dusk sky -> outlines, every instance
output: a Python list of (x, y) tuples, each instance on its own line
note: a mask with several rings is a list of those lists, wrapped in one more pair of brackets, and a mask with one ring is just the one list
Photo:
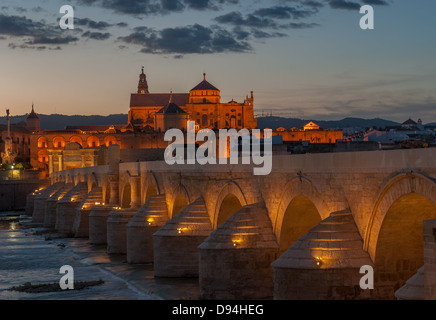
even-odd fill
[[(141, 67), (145, 69), (150, 92), (187, 92), (201, 81), (206, 71), (208, 81), (221, 90), (222, 101), (241, 101), (253, 90), (255, 115), (269, 114), (308, 119), (337, 120), (347, 117), (382, 118), (401, 122), (411, 117), (415, 120), (421, 118), (424, 123), (436, 122), (436, 0), (254, 0), (76, 0), (66, 1), (48, 0), (36, 1), (0, 0), (0, 112), (3, 117), (6, 107), (15, 115), (29, 113), (33, 101), (37, 114), (106, 114), (128, 113), (130, 93), (135, 92)], [(375, 11), (375, 30), (361, 30), (359, 7), (364, 4), (372, 5)], [(75, 30), (62, 30), (57, 22), (63, 15), (58, 12), (62, 5), (74, 6)]]

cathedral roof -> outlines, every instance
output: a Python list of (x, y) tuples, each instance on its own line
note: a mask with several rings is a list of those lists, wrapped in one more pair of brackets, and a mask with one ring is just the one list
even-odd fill
[(204, 90), (208, 90), (221, 91), (207, 81), (206, 78), (206, 74), (202, 74), (204, 75), (204, 78), (202, 82), (201, 82), (196, 86), (192, 89), (189, 91)]
[[(150, 107), (163, 106), (167, 105), (171, 95), (170, 93), (158, 93), (154, 94), (131, 94), (130, 107), (145, 107), (149, 106)], [(189, 94), (185, 93), (172, 93), (172, 101), (180, 106), (184, 106), (189, 103)]]
[(178, 105), (173, 102), (170, 102), (164, 107), (155, 113), (162, 114), (185, 114), (187, 113), (178, 106)]

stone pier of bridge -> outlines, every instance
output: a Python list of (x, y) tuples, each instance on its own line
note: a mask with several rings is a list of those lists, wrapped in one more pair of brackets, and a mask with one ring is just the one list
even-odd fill
[[(152, 263), (156, 277), (198, 277), (202, 299), (393, 299), (397, 290), (423, 266), (425, 253), (429, 256), (423, 245), (423, 221), (436, 219), (436, 148), (295, 155), (273, 155), (272, 171), (268, 176), (253, 175), (253, 165), (169, 165), (162, 161), (148, 162), (120, 163), (119, 146), (113, 145), (108, 149), (109, 165), (68, 170), (51, 173), (52, 185), (35, 195), (33, 218), (43, 224), (46, 212), (48, 226), (53, 224), (53, 206), (56, 211), (55, 228), (60, 232), (79, 237), (89, 237), (90, 243), (107, 244), (109, 253), (125, 253), (128, 263)], [(360, 289), (360, 268), (365, 265), (374, 269), (374, 289)]]

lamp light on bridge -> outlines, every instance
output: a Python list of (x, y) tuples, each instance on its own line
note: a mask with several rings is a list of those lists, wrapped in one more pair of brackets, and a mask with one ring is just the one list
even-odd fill
[(317, 266), (317, 267), (321, 267), (322, 265), (322, 258), (318, 256), (316, 257), (315, 258), (315, 262)]
[(187, 230), (189, 229), (187, 228), (180, 228), (182, 227), (178, 228), (177, 229), (178, 234), (181, 234)]
[(238, 247), (240, 240), (233, 240), (232, 243), (233, 243), (233, 247), (236, 247), (234, 248)]
[(152, 219), (148, 219), (147, 222), (148, 226), (152, 226), (153, 219), (152, 221)]
[(100, 202), (95, 202), (95, 205), (98, 206), (100, 205)]

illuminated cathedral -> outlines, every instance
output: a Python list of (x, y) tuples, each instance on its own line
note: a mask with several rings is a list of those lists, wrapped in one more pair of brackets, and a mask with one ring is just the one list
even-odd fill
[[(137, 93), (131, 94), (130, 103), (130, 109), (128, 114), (129, 124), (139, 129), (159, 131), (165, 131), (168, 127), (157, 121), (156, 116), (162, 118), (159, 114), (164, 114), (164, 118), (169, 117), (173, 123), (180, 117), (180, 120), (188, 118), (192, 121), (195, 121), (199, 129), (207, 128), (211, 129), (232, 128), (240, 129), (242, 128), (253, 129), (257, 127), (257, 121), (254, 117), (253, 108), (254, 99), (252, 90), (243, 102), (239, 103), (233, 100), (226, 103), (221, 102), (221, 91), (205, 79), (207, 74), (203, 74), (203, 80), (187, 93), (150, 93), (146, 77), (142, 68), (142, 73), (140, 73)], [(178, 107), (170, 110), (163, 110), (170, 102)], [(175, 112), (179, 116), (174, 116)]]
[[(254, 99), (253, 90), (241, 103), (233, 100), (226, 102), (221, 102), (221, 91), (205, 79), (207, 74), (203, 74), (203, 80), (195, 86), (187, 93), (154, 93), (150, 92), (145, 73), (142, 67), (136, 92), (131, 94), (127, 124), (115, 125), (96, 125), (68, 126), (62, 130), (48, 130), (40, 131), (40, 121), (32, 106), (32, 111), (21, 126), (14, 126), (10, 134), (13, 148), (7, 148), (6, 143), (9, 134), (5, 127), (2, 131), (2, 138), (0, 142), (1, 150), (12, 150), (32, 166), (47, 175), (55, 171), (84, 167), (100, 165), (105, 163), (107, 156), (107, 148), (112, 144), (118, 144), (121, 149), (122, 160), (128, 162), (157, 160), (162, 159), (164, 149), (168, 146), (168, 142), (164, 140), (164, 133), (169, 129), (174, 128), (185, 130), (188, 120), (195, 121), (197, 130), (206, 128), (214, 130), (229, 128), (234, 128), (238, 130), (244, 128), (251, 130), (257, 128), (257, 121), (254, 117), (253, 107)], [(312, 143), (333, 143), (337, 140), (342, 138), (342, 130), (320, 130), (318, 126), (311, 122), (302, 130), (280, 128), (273, 132), (274, 136), (282, 136), (282, 141), (308, 141)]]

